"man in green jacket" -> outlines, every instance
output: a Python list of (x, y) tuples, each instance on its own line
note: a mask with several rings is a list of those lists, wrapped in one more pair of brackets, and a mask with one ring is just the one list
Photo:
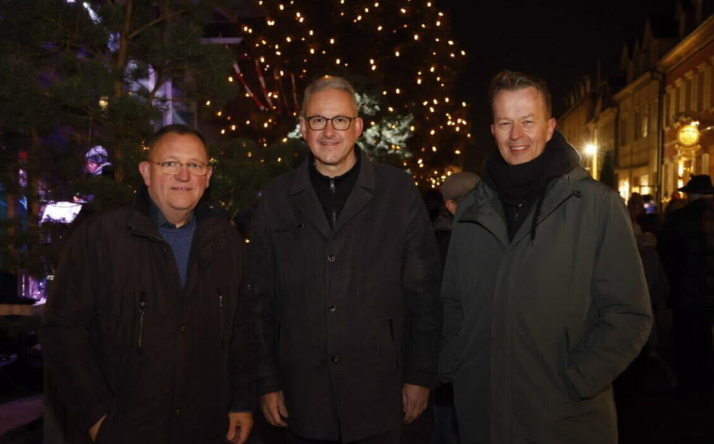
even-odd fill
[(613, 190), (594, 180), (579, 165), (579, 155), (555, 129), (556, 121), (551, 115), (550, 95), (544, 81), (524, 74), (505, 71), (492, 80), (491, 101), (494, 121), (491, 127), (497, 146), (485, 163), (481, 182), (460, 203), (455, 218), (442, 289), (444, 305), (443, 347), (440, 366), (442, 380), (452, 381), (461, 439), (465, 443), (611, 443), (617, 441), (616, 415), (611, 383), (637, 355), (649, 335), (651, 315), (645, 279), (624, 201)]

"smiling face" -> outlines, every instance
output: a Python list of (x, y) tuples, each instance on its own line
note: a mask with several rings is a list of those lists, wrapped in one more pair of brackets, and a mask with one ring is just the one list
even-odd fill
[(556, 125), (555, 119), (549, 116), (544, 98), (535, 87), (528, 87), (514, 90), (500, 90), (494, 97), (492, 106), (494, 122), (491, 126), (491, 131), (494, 136), (501, 155), (510, 166), (528, 162), (536, 158), (544, 151), (546, 143), (551, 139)]
[(139, 169), (152, 200), (159, 208), (166, 219), (179, 227), (187, 222), (191, 213), (203, 195), (209, 184), (212, 172), (210, 167), (207, 174), (202, 176), (192, 175), (184, 165), (177, 174), (164, 174), (157, 163), (168, 161), (175, 161), (183, 164), (190, 163), (208, 164), (206, 148), (199, 138), (191, 134), (167, 133), (158, 140), (150, 152), (150, 161), (140, 162)]
[[(361, 118), (357, 117), (347, 130), (343, 131), (338, 131), (333, 128), (332, 122), (328, 122), (325, 128), (321, 130), (312, 130), (305, 119), (300, 119), (300, 128), (303, 137), (306, 141), (315, 159), (315, 166), (321, 174), (331, 177), (342, 175), (350, 169), (356, 162), (354, 147), (356, 140), (362, 133), (363, 123)], [(356, 117), (358, 112), (349, 92), (338, 89), (327, 89), (312, 93), (303, 111), (304, 117), (320, 116), (330, 119), (336, 116)]]

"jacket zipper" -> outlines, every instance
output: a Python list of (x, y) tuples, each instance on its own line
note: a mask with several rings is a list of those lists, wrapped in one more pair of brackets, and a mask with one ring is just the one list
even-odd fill
[(142, 343), (143, 329), (145, 309), (145, 292), (141, 290), (140, 294), (139, 311), (140, 312), (139, 327), (138, 344), (137, 351), (141, 353), (142, 347)]
[[(334, 206), (331, 210), (330, 218), (331, 225), (333, 228), (336, 224), (337, 215)], [(334, 203), (334, 197), (336, 192), (335, 181), (334, 183), (334, 178), (330, 178), (330, 190), (333, 197), (333, 205)]]
[(225, 348), (225, 343), (223, 327), (224, 322), (223, 321), (223, 312), (224, 308), (223, 299), (220, 288), (217, 288), (219, 307), (219, 321), (221, 348)]

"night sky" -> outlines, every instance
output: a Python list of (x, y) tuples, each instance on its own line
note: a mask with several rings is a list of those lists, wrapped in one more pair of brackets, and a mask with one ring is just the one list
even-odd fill
[(476, 147), (469, 151), (465, 159), (465, 169), (478, 170), (484, 154), (493, 147), (490, 131), (490, 112), (486, 90), (491, 76), (504, 69), (518, 70), (544, 78), (550, 87), (553, 97), (553, 111), (556, 118), (565, 111), (564, 98), (585, 74), (595, 74), (598, 58), (602, 64), (604, 74), (618, 66), (624, 43), (630, 44), (643, 35), (645, 19), (650, 14), (674, 13), (675, 0), (529, 0), (437, 0), (437, 5), (450, 13), (453, 36), (468, 53), (469, 59), (466, 70), (458, 81), (457, 93), (471, 104), (473, 128)]

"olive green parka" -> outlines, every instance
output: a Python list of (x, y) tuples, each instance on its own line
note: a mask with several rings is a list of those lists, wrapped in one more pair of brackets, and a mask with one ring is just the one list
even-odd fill
[(443, 282), (444, 322), (440, 377), (453, 382), (460, 433), (463, 443), (612, 443), (617, 441), (617, 423), (611, 383), (639, 353), (650, 332), (651, 310), (641, 263), (625, 204), (618, 194), (590, 176), (579, 166), (549, 182), (535, 226), (532, 222), (534, 207), (511, 242), (508, 237), (506, 219), (497, 193), (483, 180), (461, 201), (456, 214)]

